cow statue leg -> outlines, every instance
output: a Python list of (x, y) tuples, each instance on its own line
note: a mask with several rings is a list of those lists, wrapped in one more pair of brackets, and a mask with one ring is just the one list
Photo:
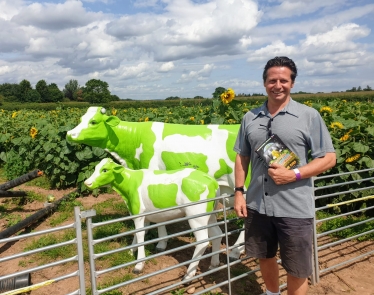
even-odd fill
[[(234, 248), (230, 251), (229, 255), (229, 259), (230, 261), (234, 261), (239, 259), (240, 255), (245, 253), (245, 248), (244, 241), (245, 243), (245, 238), (244, 223), (243, 226), (243, 231), (241, 231), (236, 241), (233, 246)], [(229, 196), (233, 194), (233, 191), (231, 187), (224, 186), (220, 186), (220, 190), (222, 194), (222, 196), (226, 195), (228, 197), (223, 199), (225, 203), (225, 206), (229, 207), (233, 207), (234, 205), (234, 198)], [(245, 198), (245, 195), (242, 196)]]
[[(143, 217), (134, 218), (135, 228), (138, 229), (144, 228), (145, 222), (145, 217), (143, 216)], [(138, 274), (142, 272), (144, 268), (145, 263), (143, 260), (142, 262), (138, 262), (135, 266), (133, 270), (133, 273)], [(138, 247), (137, 256), (137, 260), (144, 258), (145, 258), (145, 250), (144, 245), (142, 245)], [(137, 243), (144, 243), (145, 231), (140, 231), (135, 234)]]
[[(166, 238), (163, 240), (159, 241), (156, 247), (156, 249), (158, 252), (162, 252), (166, 250), (167, 244), (168, 239)], [(158, 237), (160, 238), (167, 237), (167, 231), (165, 226), (159, 226), (158, 229)]]
[[(195, 229), (201, 227), (205, 225), (205, 227), (208, 223), (209, 216), (205, 216), (201, 217), (195, 218), (188, 220), (191, 229)], [(209, 244), (209, 242), (207, 241), (196, 245), (195, 250), (193, 254), (192, 260), (201, 257), (204, 253)], [(187, 280), (191, 278), (195, 275), (199, 261), (198, 259), (190, 264), (188, 268), (185, 276), (183, 277), (182, 281)], [(193, 232), (197, 242), (200, 241), (208, 239), (209, 235), (208, 234), (208, 229), (207, 228)]]
[[(233, 246), (231, 247), (236, 247), (232, 249), (229, 254), (229, 261), (231, 261), (231, 262), (239, 259), (240, 255), (244, 253), (245, 251), (245, 245), (243, 244), (245, 240), (245, 230), (241, 231), (239, 236), (237, 240)], [(244, 224), (243, 227), (244, 229)], [(240, 245), (241, 244), (243, 245)], [(241, 246), (238, 246), (239, 245)]]
[[(209, 237), (217, 237), (216, 239), (212, 240), (212, 253), (216, 253), (218, 254), (213, 255), (211, 259), (211, 264), (209, 268), (210, 269), (212, 269), (218, 267), (220, 263), (219, 258), (219, 254), (218, 252), (220, 249), (222, 237), (218, 237), (222, 235), (222, 231), (220, 227), (217, 225), (213, 227), (210, 227), (208, 230)], [(211, 214), (209, 221), (209, 224), (217, 224), (216, 214)]]

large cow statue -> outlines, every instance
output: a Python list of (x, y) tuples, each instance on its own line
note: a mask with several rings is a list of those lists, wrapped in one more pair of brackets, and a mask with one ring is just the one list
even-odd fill
[[(216, 214), (205, 214), (213, 211), (215, 206), (214, 200), (219, 193), (219, 187), (217, 181), (212, 177), (203, 172), (190, 168), (166, 171), (144, 169), (136, 170), (129, 169), (115, 163), (111, 159), (105, 158), (97, 165), (94, 172), (85, 182), (89, 189), (94, 189), (102, 186), (109, 185), (124, 199), (131, 214), (136, 215), (148, 212), (156, 212), (153, 214), (134, 218), (135, 228), (140, 229), (144, 228), (145, 224), (151, 222), (158, 223), (186, 216), (197, 216), (188, 220), (191, 229), (204, 228), (193, 232), (197, 242), (206, 240), (210, 237), (218, 237), (212, 240), (212, 252), (216, 254), (211, 257), (211, 268), (217, 267), (219, 263), (219, 254), (222, 231), (218, 225), (205, 228), (210, 224), (217, 224)], [(201, 257), (210, 243), (206, 241), (196, 245), (192, 260)], [(200, 260), (196, 260), (189, 265), (184, 280), (192, 278), (196, 272)], [(157, 213), (158, 210), (210, 199), (214, 201), (174, 209)], [(137, 243), (144, 243), (144, 231), (139, 231), (135, 235)], [(144, 267), (144, 260), (135, 264), (134, 273), (140, 273)], [(145, 257), (144, 245), (138, 247), (137, 259), (139, 260)]]
[[(67, 140), (105, 149), (120, 163), (124, 166), (133, 169), (172, 170), (189, 167), (202, 171), (215, 178), (220, 186), (221, 194), (232, 194), (234, 186), (234, 164), (236, 155), (233, 148), (240, 125), (187, 125), (156, 122), (131, 122), (121, 121), (118, 117), (106, 115), (106, 110), (101, 107), (89, 107), (87, 111), (81, 118), (80, 124), (73, 129), (67, 132)], [(244, 250), (244, 246), (233, 248), (229, 255), (231, 259), (237, 259)], [(235, 245), (244, 242), (244, 232), (242, 231)], [(156, 246), (161, 250), (166, 248), (166, 244)]]

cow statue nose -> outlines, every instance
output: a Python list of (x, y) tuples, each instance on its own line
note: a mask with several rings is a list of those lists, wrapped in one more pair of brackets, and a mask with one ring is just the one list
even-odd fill
[(88, 187), (89, 187), (93, 184), (92, 183), (91, 181), (88, 181), (88, 178), (85, 182), (84, 180), (84, 184)]
[(73, 131), (75, 130), (70, 130), (67, 132), (67, 136), (70, 136), (72, 138), (76, 138), (78, 134), (75, 132)]

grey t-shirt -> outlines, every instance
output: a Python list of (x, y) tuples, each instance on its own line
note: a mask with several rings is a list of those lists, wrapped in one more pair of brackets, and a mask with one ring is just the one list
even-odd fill
[[(258, 157), (255, 151), (268, 137), (268, 132), (267, 127), (271, 116), (267, 109), (267, 101), (262, 106), (247, 112), (243, 118), (234, 149), (239, 154), (245, 156), (250, 156), (251, 178), (250, 184), (246, 195), (247, 207), (269, 216), (303, 218), (311, 218), (315, 216), (314, 207), (314, 196), (311, 178), (289, 183), (284, 185), (276, 185), (268, 174), (268, 169)], [(300, 159), (299, 167), (307, 164), (309, 151), (312, 159), (325, 156), (329, 152), (335, 152), (332, 142), (331, 137), (325, 124), (319, 113), (314, 109), (290, 99), (290, 102), (286, 105), (284, 109), (274, 116), (271, 125), (271, 129), (272, 133), (277, 134), (280, 138)]]

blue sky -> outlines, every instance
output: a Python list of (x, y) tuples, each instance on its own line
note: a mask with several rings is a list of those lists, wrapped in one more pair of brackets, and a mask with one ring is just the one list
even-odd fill
[(374, 88), (374, 2), (370, 0), (260, 0), (128, 0), (44, 1), (0, 0), (0, 83), (17, 83), (26, 78), (34, 86), (42, 78), (48, 83), (56, 83), (61, 90), (70, 79), (76, 79), (82, 87), (89, 79), (99, 79), (108, 83), (110, 91), (121, 98), (144, 99), (164, 99), (169, 96), (192, 97), (198, 96), (211, 97), (216, 87), (233, 88), (236, 93), (265, 93), (262, 81), (262, 71), (266, 61), (275, 56), (288, 56), (296, 62), (299, 72), (293, 91), (318, 92), (344, 91), (360, 85), (363, 89), (368, 85)]

